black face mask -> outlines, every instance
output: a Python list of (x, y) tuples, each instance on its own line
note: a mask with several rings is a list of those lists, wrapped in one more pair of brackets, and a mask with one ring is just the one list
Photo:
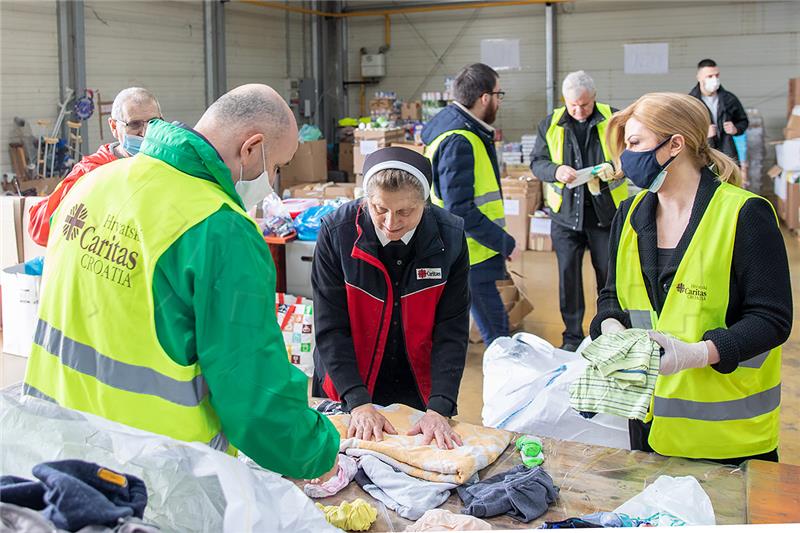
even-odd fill
[(656, 152), (663, 146), (673, 138), (670, 136), (660, 143), (653, 149), (648, 151), (636, 152), (629, 150), (624, 150), (620, 157), (622, 169), (625, 175), (638, 187), (642, 189), (648, 189), (656, 193), (663, 183), (666, 174), (665, 169), (677, 156), (670, 157), (663, 165), (659, 163), (656, 156)]

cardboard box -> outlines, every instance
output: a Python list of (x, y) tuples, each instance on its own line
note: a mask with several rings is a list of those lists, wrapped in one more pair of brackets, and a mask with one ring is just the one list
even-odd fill
[(395, 102), (396, 100), (393, 98), (372, 98), (369, 104), (371, 112), (389, 112), (393, 111)]
[(353, 171), (354, 159), (354, 142), (339, 142), (338, 161), (338, 170), (348, 173), (348, 177), (352, 177), (354, 173)]
[(417, 101), (411, 102), (403, 102), (401, 108), (401, 120), (413, 120), (417, 121), (422, 120), (422, 106), (421, 102)]
[[(512, 332), (521, 328), (524, 318), (533, 311), (534, 307), (530, 299), (527, 295), (524, 285), (524, 276), (513, 271), (509, 271), (511, 279), (497, 281), (496, 284), (504, 306), (508, 314), (509, 324), (509, 331)], [(469, 342), (474, 343), (483, 342), (477, 327), (471, 317), (470, 324)]]
[(502, 173), (504, 178), (511, 178), (515, 179), (522, 178), (535, 178), (531, 170), (527, 165), (516, 163), (508, 163), (504, 165), (504, 172)]
[(787, 116), (791, 115), (795, 106), (800, 105), (800, 78), (789, 78), (788, 93), (788, 109)]
[(286, 188), (289, 183), (308, 182), (318, 182), (327, 180), (327, 145), (325, 140), (311, 141), (299, 144), (296, 152), (292, 160), (285, 166), (280, 168), (282, 186)]
[(786, 128), (785, 127), (783, 131), (785, 139), (795, 139), (800, 138), (800, 104), (794, 106), (792, 113), (789, 117)]
[(5, 268), (23, 262), (23, 241), (22, 214), (24, 198), (16, 196), (0, 196), (0, 269)]
[(7, 353), (25, 357), (29, 357), (38, 318), (38, 310), (41, 280), (41, 276), (33, 276), (25, 274), (23, 263), (3, 269), (0, 275), (0, 285), (2, 285), (2, 311), (4, 319), (3, 351)]
[(425, 148), (425, 144), (403, 143), (392, 143), (390, 147), (400, 147), (412, 150), (424, 155)]
[(354, 149), (354, 166), (353, 170), (355, 174), (363, 174), (363, 167), (366, 156), (379, 149), (389, 146), (393, 143), (402, 141), (405, 135), (403, 129), (399, 128), (391, 128), (387, 129), (359, 129), (354, 132), (356, 145)]
[[(46, 252), (46, 248), (39, 245), (31, 238), (27, 230), (30, 220), (30, 208), (46, 198), (42, 197), (25, 197), (23, 202), (22, 217), (22, 229), (23, 251), (22, 262), (27, 261), (35, 257), (44, 256)], [(51, 228), (51, 233), (57, 230)]]
[(541, 182), (532, 178), (505, 178), (501, 181), (503, 192), (503, 200), (507, 232), (514, 238), (519, 246), (523, 249), (527, 247), (529, 230), (529, 218), (538, 208), (541, 202), (542, 195)]
[(548, 252), (553, 250), (551, 235), (552, 220), (540, 211), (530, 217), (530, 227), (528, 245), (528, 250), (537, 251), (544, 251)]
[(309, 198), (322, 200), (327, 199), (336, 199), (342, 197), (351, 199), (355, 199), (355, 190), (358, 184), (352, 183), (343, 183), (321, 182), (319, 183), (312, 183), (300, 184), (292, 186), (287, 189), (291, 198)]

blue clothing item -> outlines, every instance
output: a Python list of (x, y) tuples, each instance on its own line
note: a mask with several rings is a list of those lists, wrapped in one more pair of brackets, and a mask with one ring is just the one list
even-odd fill
[(471, 308), (471, 314), (476, 324), (484, 342), (487, 348), (498, 337), (507, 337), (509, 333), (509, 327), (508, 316), (494, 280), (484, 281), (478, 281), (470, 274), (469, 284), (472, 297)]
[(43, 268), (44, 256), (39, 256), (31, 259), (25, 262), (24, 265), (25, 274), (35, 276), (42, 276)]
[[(464, 230), (467, 235), (487, 247), (498, 252), (502, 261), (492, 263), (495, 279), (501, 279), (505, 272), (504, 259), (510, 256), (515, 246), (514, 238), (480, 212), (474, 202), (474, 157), (472, 147), (469, 141), (461, 135), (452, 135), (442, 141), (432, 161), (433, 179), (434, 190), (444, 203), (444, 208), (453, 214), (464, 219)], [(473, 117), (452, 103), (439, 113), (423, 128), (422, 141), (429, 145), (440, 135), (449, 131), (460, 129), (467, 130), (477, 135), (483, 142), (495, 170), (495, 177), (500, 187), (500, 175), (494, 143), (494, 132), (485, 128)]]
[(58, 528), (74, 531), (90, 525), (115, 527), (121, 519), (131, 517), (142, 518), (147, 502), (147, 490), (143, 481), (135, 476), (115, 473), (96, 464), (78, 460), (63, 460), (36, 465), (33, 469), (33, 475), (41, 481), (36, 482), (12, 476), (4, 476), (0, 482), (2, 497), (1, 501), (41, 511), (42, 515)]
[(12, 504), (22, 507), (33, 509), (38, 511), (44, 509), (45, 505), (44, 500), (45, 488), (42, 483), (11, 475), (0, 476), (0, 502)]
[(516, 520), (527, 523), (541, 516), (558, 497), (559, 490), (548, 473), (540, 467), (530, 469), (524, 465), (517, 465), (509, 471), (493, 476), (472, 485), (458, 487), (457, 492), (465, 506), (462, 513), (482, 518), (505, 514)]

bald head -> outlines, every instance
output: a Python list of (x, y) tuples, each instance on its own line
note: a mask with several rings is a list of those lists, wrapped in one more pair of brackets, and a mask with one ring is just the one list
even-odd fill
[(234, 182), (239, 180), (240, 173), (243, 180), (256, 178), (263, 171), (262, 150), (264, 148), (267, 170), (273, 179), (275, 169), (291, 160), (297, 146), (297, 125), (292, 111), (280, 95), (269, 86), (260, 84), (248, 84), (236, 88), (223, 95), (209, 107), (195, 126), (195, 130), (205, 136), (217, 150), (231, 171)]

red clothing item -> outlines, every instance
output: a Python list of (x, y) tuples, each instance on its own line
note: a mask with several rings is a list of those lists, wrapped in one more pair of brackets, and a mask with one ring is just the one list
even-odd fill
[(39, 245), (46, 247), (50, 229), (50, 219), (66, 195), (82, 176), (100, 166), (118, 159), (110, 143), (103, 145), (94, 153), (86, 156), (73, 166), (71, 171), (49, 196), (31, 207), (29, 211), (30, 217), (28, 231), (31, 238)]

